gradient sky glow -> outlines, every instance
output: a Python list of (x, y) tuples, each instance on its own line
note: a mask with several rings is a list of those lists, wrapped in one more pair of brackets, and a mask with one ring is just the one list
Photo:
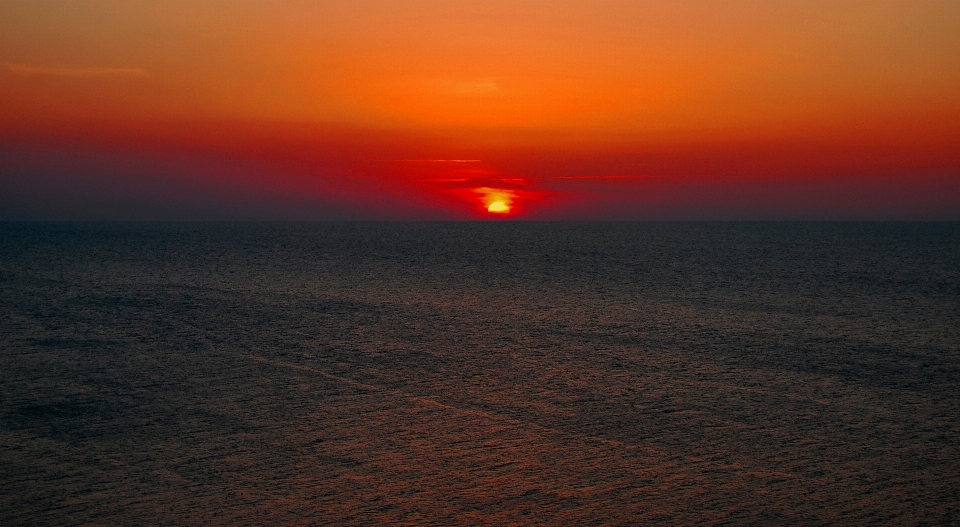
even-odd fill
[[(0, 12), (0, 219), (960, 219), (960, 2), (912, 0), (539, 1), (383, 0), (246, 1), (4, 0)], [(510, 212), (488, 212), (493, 201), (504, 201)]]

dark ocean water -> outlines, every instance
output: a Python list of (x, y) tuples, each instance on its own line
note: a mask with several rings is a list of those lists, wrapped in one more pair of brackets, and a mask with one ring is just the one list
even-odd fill
[(483, 525), (940, 525), (960, 523), (960, 224), (826, 223), (446, 223), (28, 224), (0, 223), (0, 525), (154, 524)]

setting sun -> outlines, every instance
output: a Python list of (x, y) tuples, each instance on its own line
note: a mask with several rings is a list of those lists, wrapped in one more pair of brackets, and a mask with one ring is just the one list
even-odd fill
[(473, 188), (473, 192), (477, 194), (482, 205), (487, 212), (497, 214), (506, 214), (510, 212), (514, 200), (517, 196), (516, 191), (509, 189), (501, 189), (485, 187)]
[(487, 210), (492, 213), (506, 213), (510, 211), (509, 207), (501, 201), (497, 201), (492, 203), (488, 206)]

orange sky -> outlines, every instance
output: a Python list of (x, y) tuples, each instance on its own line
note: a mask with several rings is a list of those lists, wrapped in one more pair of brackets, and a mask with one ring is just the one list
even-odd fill
[[(190, 216), (183, 210), (215, 210), (223, 217), (476, 218), (716, 219), (733, 218), (960, 218), (960, 30), (960, 3), (954, 1), (542, 1), (143, 1), (13, 1), (0, 2), (0, 186), (0, 217), (124, 217), (149, 201), (157, 218)], [(511, 200), (509, 213), (491, 214), (486, 201), (497, 192)]]

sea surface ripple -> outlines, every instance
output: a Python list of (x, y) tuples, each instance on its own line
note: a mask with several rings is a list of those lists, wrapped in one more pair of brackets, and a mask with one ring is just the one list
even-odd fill
[(0, 523), (7, 525), (944, 525), (960, 523), (960, 223), (313, 223), (0, 223)]

